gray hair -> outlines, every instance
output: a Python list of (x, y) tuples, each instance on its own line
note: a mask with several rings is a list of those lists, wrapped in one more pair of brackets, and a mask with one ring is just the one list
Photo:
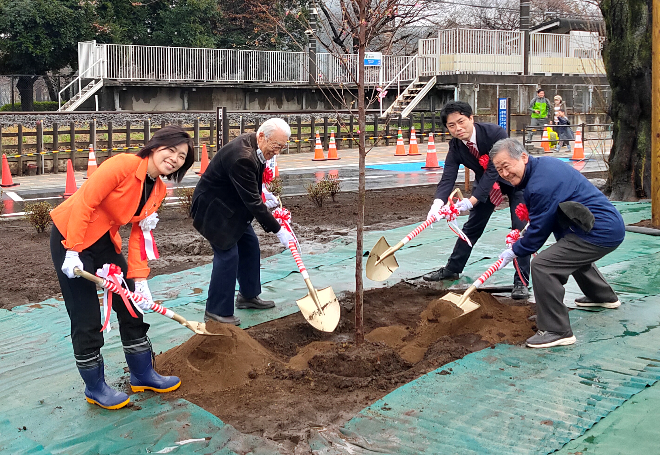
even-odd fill
[(507, 152), (512, 159), (519, 160), (521, 159), (523, 153), (526, 153), (526, 151), (522, 144), (518, 140), (511, 138), (506, 138), (498, 141), (494, 144), (489, 154), (490, 160), (493, 161), (496, 156), (501, 152)]
[(280, 118), (270, 118), (260, 125), (258, 129), (257, 134), (263, 132), (265, 137), (268, 138), (277, 130), (279, 130), (286, 134), (289, 138), (291, 135), (291, 130), (289, 126), (286, 121)]

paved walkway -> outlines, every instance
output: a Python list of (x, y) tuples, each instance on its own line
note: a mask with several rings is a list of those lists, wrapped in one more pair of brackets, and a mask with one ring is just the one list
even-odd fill
[[(309, 172), (311, 176), (319, 171), (338, 169), (343, 170), (340, 178), (354, 179), (357, 174), (358, 163), (359, 159), (357, 149), (341, 149), (338, 154), (341, 159), (328, 161), (312, 161), (314, 154), (310, 152), (295, 154), (283, 154), (278, 157), (278, 165), (280, 174)], [(21, 185), (4, 189), (3, 200), (11, 200), (18, 201), (36, 199), (59, 198), (65, 187), (66, 173), (31, 176), (14, 177), (13, 181)], [(396, 145), (369, 148), (366, 159), (367, 167), (385, 164), (410, 163), (418, 163), (426, 160), (427, 143), (419, 145), (420, 155), (412, 156), (408, 155), (400, 156), (395, 156)], [(583, 172), (602, 171), (607, 169), (602, 153), (602, 147), (595, 143), (592, 149), (588, 144), (584, 154), (587, 160), (575, 163), (575, 167)], [(200, 163), (196, 162), (183, 180), (182, 186), (187, 187), (196, 185), (199, 178), (195, 173), (200, 167)], [(436, 147), (438, 161), (444, 161), (448, 150), (448, 142), (437, 142)], [(75, 171), (76, 183), (80, 186), (84, 181), (87, 171)], [(439, 180), (439, 176), (422, 181), (407, 182), (402, 185), (432, 183)], [(548, 154), (563, 158), (569, 158), (573, 155), (569, 153), (564, 152)], [(412, 168), (396, 169), (397, 173), (412, 173)], [(384, 185), (386, 186), (402, 186), (400, 181)], [(442, 174), (440, 169), (431, 173)], [(413, 172), (421, 172), (416, 167)], [(343, 190), (350, 191), (345, 185)], [(355, 169), (352, 173), (346, 169)]]

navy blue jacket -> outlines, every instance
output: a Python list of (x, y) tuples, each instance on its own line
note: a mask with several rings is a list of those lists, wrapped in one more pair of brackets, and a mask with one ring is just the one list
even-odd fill
[[(603, 194), (578, 171), (568, 164), (552, 157), (542, 157), (538, 158), (530, 156), (521, 183), (515, 188), (524, 190), (524, 200), (529, 212), (530, 224), (523, 238), (513, 244), (513, 251), (520, 258), (538, 251), (552, 232), (557, 240), (572, 232), (587, 242), (602, 247), (616, 247), (624, 240), (625, 230), (623, 219), (618, 211)], [(566, 201), (573, 201), (581, 203), (591, 211), (595, 219), (593, 227), (588, 233), (573, 224), (567, 228), (560, 227), (558, 212), (558, 204)]]
[[(459, 169), (461, 164), (475, 172), (475, 183), (471, 194), (480, 202), (486, 202), (493, 185), (497, 181), (501, 187), (512, 187), (507, 181), (501, 178), (490, 160), (486, 171), (482, 168), (477, 159), (460, 139), (454, 138), (449, 141), (449, 151), (445, 161), (443, 173), (435, 193), (435, 198), (440, 199), (446, 202), (451, 192), (454, 188)], [(475, 123), (477, 147), (480, 156), (487, 155), (495, 142), (508, 137), (506, 131), (497, 125), (488, 123)]]

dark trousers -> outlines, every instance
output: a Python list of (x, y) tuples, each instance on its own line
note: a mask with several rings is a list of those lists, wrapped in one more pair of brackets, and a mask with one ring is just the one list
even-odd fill
[(539, 330), (563, 333), (571, 331), (568, 309), (563, 303), (565, 292), (564, 286), (568, 280), (568, 276), (573, 276), (584, 295), (594, 302), (614, 302), (618, 300), (616, 294), (600, 273), (594, 263), (610, 252), (614, 251), (617, 247), (602, 247), (594, 245), (583, 240), (574, 234), (569, 234), (538, 254), (532, 262), (531, 267), (533, 282), (533, 289), (536, 302), (537, 314), (537, 326)]
[[(50, 241), (51, 254), (71, 324), (71, 335), (75, 358), (82, 358), (98, 352), (104, 343), (101, 318), (101, 309), (97, 292), (96, 284), (81, 277), (70, 279), (60, 270), (65, 258), (66, 251), (61, 242), (64, 238), (55, 226), (52, 225)], [(127, 262), (121, 253), (117, 253), (108, 232), (99, 240), (79, 254), (85, 270), (93, 274), (106, 263), (112, 263), (120, 267), (125, 277), (127, 273)], [(145, 337), (150, 324), (145, 323), (141, 313), (134, 309), (137, 318), (132, 317), (120, 296), (112, 294), (112, 307), (117, 315), (121, 340), (125, 343)], [(134, 280), (126, 279), (129, 289), (134, 291)]]
[(251, 225), (247, 223), (245, 231), (236, 244), (227, 250), (221, 250), (212, 245), (214, 253), (213, 268), (209, 286), (206, 310), (210, 313), (225, 317), (232, 316), (234, 312), (234, 301), (236, 281), (238, 280), (241, 295), (249, 299), (256, 297), (261, 293), (260, 274), (260, 251), (258, 238)]
[[(470, 240), (473, 246), (475, 245), (483, 233), (490, 218), (495, 209), (494, 205), (489, 199), (485, 202), (476, 204), (470, 212), (468, 219), (462, 228), (463, 231)], [(459, 274), (463, 271), (473, 249), (467, 243), (461, 239), (457, 239), (454, 249), (447, 263), (446, 268), (451, 271)], [(503, 193), (508, 196), (510, 207), (511, 221), (513, 228), (521, 230), (525, 227), (526, 223), (520, 220), (515, 213), (515, 209), (519, 203), (524, 203), (523, 192), (511, 190), (509, 191), (503, 189)], [(526, 257), (517, 258), (520, 271), (524, 279), (524, 284), (521, 280), (517, 272), (514, 272), (514, 284), (520, 283), (527, 285), (528, 283), (530, 270), (530, 259), (527, 255)], [(502, 250), (506, 247), (503, 237), (502, 242)]]

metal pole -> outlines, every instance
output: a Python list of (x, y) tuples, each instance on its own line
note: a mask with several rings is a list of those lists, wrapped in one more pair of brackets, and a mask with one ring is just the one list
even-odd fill
[(528, 75), (529, 73), (530, 34), (530, 0), (520, 0), (520, 31), (523, 32), (523, 74)]

